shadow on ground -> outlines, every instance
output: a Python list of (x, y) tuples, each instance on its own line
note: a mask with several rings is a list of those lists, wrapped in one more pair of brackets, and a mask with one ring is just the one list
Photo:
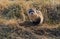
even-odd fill
[(30, 27), (31, 26), (38, 26), (34, 24), (30, 21), (26, 21), (22, 23), (19, 23), (20, 26)]

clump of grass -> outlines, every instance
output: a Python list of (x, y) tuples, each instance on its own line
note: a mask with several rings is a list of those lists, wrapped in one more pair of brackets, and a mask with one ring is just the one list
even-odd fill
[(2, 18), (0, 18), (0, 24), (4, 24), (7, 20)]
[(60, 9), (59, 8), (58, 10), (59, 6), (55, 6), (55, 7), (48, 9), (47, 12), (49, 14), (47, 14), (50, 22), (53, 23), (59, 23), (60, 21), (59, 22), (60, 18), (60, 14), (59, 16), (60, 12), (59, 14), (60, 10), (59, 12)]
[(15, 18), (20, 18), (21, 16), (20, 15), (21, 11), (21, 7), (18, 5), (12, 4), (14, 5), (9, 6), (9, 7), (4, 9), (2, 15), (8, 19)]

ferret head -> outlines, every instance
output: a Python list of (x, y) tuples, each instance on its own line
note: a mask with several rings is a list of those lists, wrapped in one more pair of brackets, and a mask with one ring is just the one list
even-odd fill
[(33, 9), (29, 9), (28, 14), (33, 15), (34, 11)]

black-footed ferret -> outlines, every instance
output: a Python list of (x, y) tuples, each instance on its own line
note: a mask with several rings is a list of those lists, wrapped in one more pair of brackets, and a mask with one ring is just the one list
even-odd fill
[(31, 22), (35, 25), (42, 24), (43, 22), (43, 16), (42, 12), (35, 9), (29, 9), (27, 13)]

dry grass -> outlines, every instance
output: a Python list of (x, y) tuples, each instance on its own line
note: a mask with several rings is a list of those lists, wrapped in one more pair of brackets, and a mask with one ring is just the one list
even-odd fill
[[(24, 17), (26, 17), (24, 20), (26, 19), (28, 19), (27, 15), (26, 15), (27, 13), (26, 12), (29, 8), (35, 8), (38, 9), (39, 8), (39, 10), (41, 10), (44, 15), (44, 16), (46, 20), (45, 21), (48, 20), (49, 18), (48, 19), (47, 12), (46, 12), (46, 8), (44, 8), (48, 6), (48, 8), (51, 7), (53, 8), (53, 6), (56, 6), (56, 5), (60, 4), (59, 2), (59, 0), (53, 0), (53, 1), (52, 0), (43, 0), (41, 1), (41, 0), (36, 0), (36, 1), (35, 0), (29, 0), (29, 1), (26, 1), (26, 0), (15, 0), (15, 1), (9, 1), (9, 0), (0, 0), (0, 9), (2, 12), (0, 12), (1, 14), (5, 8), (6, 9), (9, 10), (9, 8), (10, 6), (15, 4), (16, 5), (22, 6), (20, 7), (21, 8), (21, 12), (19, 13), (20, 14), (22, 15), (22, 14), (26, 14), (21, 19), (23, 19)], [(15, 13), (17, 13), (19, 9), (16, 12), (13, 11), (11, 12), (10, 10), (9, 12), (7, 11), (8, 13), (13, 13), (13, 12)], [(12, 21), (12, 25), (15, 22), (12, 20), (11, 21), (9, 20), (9, 22), (7, 22), (9, 24)], [(4, 16), (2, 16), (4, 18)], [(8, 15), (10, 15), (8, 14)], [(56, 4), (55, 4), (56, 3)], [(18, 15), (17, 15), (18, 16)], [(15, 17), (16, 17), (16, 16)], [(21, 17), (21, 16), (20, 16)], [(9, 18), (9, 17), (8, 17)], [(19, 18), (20, 19), (20, 18)], [(2, 21), (1, 22), (2, 22)]]
[[(13, 34), (13, 33), (16, 33), (17, 36), (17, 32), (19, 36), (21, 36), (19, 34), (25, 33), (27, 31), (29, 33), (29, 32), (32, 33), (33, 35), (36, 35), (36, 37), (39, 37), (39, 39), (40, 39), (40, 37), (39, 37), (40, 35), (38, 35), (34, 33), (35, 32), (35, 30), (40, 30), (40, 29), (43, 29), (44, 32), (44, 29), (53, 29), (53, 28), (58, 28), (59, 27), (60, 28), (60, 19), (56, 19), (56, 20), (54, 20), (56, 17), (55, 18), (53, 16), (50, 15), (50, 12), (54, 13), (54, 14), (57, 13), (57, 15), (55, 15), (60, 18), (59, 10), (60, 10), (60, 0), (14, 0), (14, 1), (11, 1), (11, 0), (0, 0), (0, 25), (3, 24), (4, 24), (3, 26), (0, 26), (0, 27), (3, 27), (4, 25), (7, 25), (10, 30), (10, 27), (12, 27), (13, 29), (11, 29), (11, 31), (13, 31), (13, 33), (12, 33)], [(41, 10), (43, 15), (44, 15), (44, 23), (42, 25), (37, 25), (37, 26), (29, 26), (27, 27), (25, 24), (24, 26), (20, 26), (19, 23), (23, 22), (23, 21), (29, 20), (29, 18), (27, 14), (27, 11), (29, 8), (35, 8), (39, 10)], [(48, 38), (43, 36), (43, 39), (48, 39)], [(51, 19), (52, 16), (54, 19)], [(32, 39), (34, 38), (31, 35)], [(59, 10), (57, 9), (58, 6)], [(56, 20), (58, 20), (58, 21), (56, 21)], [(21, 31), (21, 29), (23, 30)], [(56, 10), (56, 13), (55, 10)], [(24, 18), (26, 18), (24, 19)], [(58, 22), (56, 23), (56, 22)], [(14, 28), (14, 27), (16, 27)], [(22, 32), (22, 31), (24, 31)], [(13, 37), (12, 38), (13, 39)], [(56, 9), (57, 9), (57, 10)], [(48, 11), (48, 12), (47, 12)], [(55, 22), (56, 21), (56, 22)], [(16, 31), (15, 30), (16, 30)], [(20, 31), (20, 32), (19, 32)], [(38, 31), (39, 32), (39, 31)], [(10, 33), (10, 32), (9, 33)], [(20, 32), (21, 32), (21, 33)], [(15, 35), (15, 34), (14, 34)], [(23, 34), (24, 35), (24, 34)], [(8, 36), (7, 36), (8, 37)], [(16, 36), (15, 36), (16, 37)], [(24, 37), (24, 36), (23, 36)], [(19, 37), (20, 38), (20, 37)], [(17, 38), (18, 39), (18, 38)], [(42, 39), (42, 38), (41, 38)]]
[[(16, 18), (17, 20), (14, 20), (15, 18), (12, 18), (13, 20), (10, 19), (7, 21), (7, 19), (4, 18), (4, 15), (3, 16), (2, 15), (0, 19), (3, 18), (7, 21), (7, 23), (6, 24), (9, 24), (10, 23), (10, 24), (14, 24), (14, 21), (16, 23), (17, 20), (19, 20), (19, 19), (27, 20), (28, 19), (29, 20), (28, 16), (27, 16), (27, 12), (26, 12), (29, 8), (35, 8), (38, 9), (42, 11), (42, 14), (44, 15), (44, 22), (46, 24), (50, 23), (51, 24), (49, 19), (47, 15), (48, 14), (46, 10), (46, 7), (50, 8), (50, 7), (53, 8), (55, 6), (60, 4), (59, 2), (60, 2), (60, 0), (43, 0), (41, 1), (41, 0), (29, 0), (29, 1), (26, 1), (26, 0), (15, 0), (15, 1), (10, 1), (10, 0), (0, 0), (0, 9), (2, 12), (0, 12), (1, 13), (0, 15), (3, 13), (4, 9), (6, 9), (9, 10), (9, 8), (12, 5), (14, 6), (14, 3), (16, 5), (22, 6), (20, 7), (21, 8), (21, 12), (19, 12), (19, 14), (23, 15), (23, 17), (22, 18), (18, 18), (18, 19)], [(4, 20), (2, 19), (2, 21), (0, 21), (1, 23), (5, 23), (3, 22)], [(12, 12), (10, 11), (8, 13), (13, 13), (14, 11)], [(14, 13), (18, 13), (18, 11)], [(8, 17), (8, 18), (10, 18)], [(18, 16), (18, 15), (17, 15)], [(9, 22), (8, 22), (9, 21)], [(46, 23), (47, 22), (47, 23)]]

